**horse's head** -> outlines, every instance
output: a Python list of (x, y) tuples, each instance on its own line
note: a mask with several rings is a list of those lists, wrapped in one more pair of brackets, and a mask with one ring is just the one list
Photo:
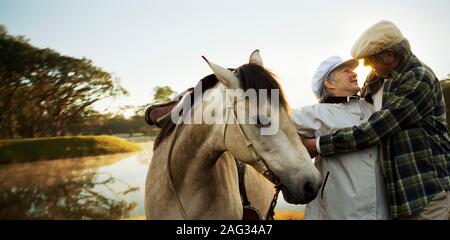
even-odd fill
[(233, 71), (219, 66), (205, 59), (221, 84), (222, 93), (224, 93), (225, 99), (223, 106), (225, 114), (225, 124), (221, 125), (221, 140), (224, 150), (231, 152), (237, 159), (253, 166), (275, 184), (280, 184), (285, 200), (290, 203), (303, 204), (313, 200), (317, 194), (321, 181), (320, 173), (314, 166), (306, 149), (302, 144), (290, 117), (289, 108), (280, 87), (273, 74), (264, 68), (258, 49), (251, 54), (249, 63), (241, 66)]

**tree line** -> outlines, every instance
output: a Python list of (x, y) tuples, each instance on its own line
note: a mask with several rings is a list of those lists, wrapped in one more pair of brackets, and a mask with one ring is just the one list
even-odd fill
[(94, 65), (89, 59), (65, 56), (49, 48), (42, 49), (32, 46), (27, 39), (22, 36), (12, 36), (8, 34), (4, 26), (0, 26), (0, 138), (52, 136), (60, 136), (70, 133), (82, 132), (84, 128), (97, 126), (112, 116), (101, 115), (91, 108), (93, 104), (102, 99), (126, 95), (127, 92), (111, 74)]
[[(0, 25), (0, 138), (10, 138), (58, 136), (80, 134), (94, 134), (140, 133), (149, 134), (155, 131), (144, 123), (143, 113), (148, 105), (170, 101), (177, 93), (167, 86), (154, 88), (153, 101), (148, 104), (136, 107), (128, 106), (136, 109), (134, 117), (126, 118), (121, 114), (108, 113), (104, 114), (93, 110), (93, 104), (102, 99), (120, 97), (128, 94), (126, 89), (121, 86), (118, 78), (114, 78), (111, 74), (94, 65), (91, 60), (84, 58), (76, 58), (63, 55), (49, 48), (41, 49), (31, 45), (26, 37), (9, 35), (4, 26)], [(447, 119), (450, 120), (450, 74), (445, 79), (441, 81), (447, 106)]]
[(143, 115), (146, 107), (151, 104), (169, 101), (176, 93), (168, 86), (156, 87), (153, 94), (154, 100), (148, 104), (140, 106), (127, 106), (136, 110), (134, 115), (127, 119), (121, 113), (100, 113), (93, 109), (93, 104), (102, 99), (113, 98), (127, 95), (128, 91), (120, 85), (119, 79), (114, 77), (109, 73), (96, 66), (88, 58), (77, 58), (63, 55), (52, 49), (47, 48), (43, 49), (32, 46), (24, 36), (13, 36), (9, 34), (4, 26), (0, 25), (0, 138), (25, 138), (86, 134), (90, 135), (103, 134), (134, 133), (138, 132), (148, 134), (155, 131), (145, 123)]

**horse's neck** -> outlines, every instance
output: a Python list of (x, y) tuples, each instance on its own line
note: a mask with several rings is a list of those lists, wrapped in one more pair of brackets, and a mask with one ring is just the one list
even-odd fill
[(208, 219), (221, 218), (237, 218), (241, 216), (242, 212), (241, 203), (237, 181), (237, 171), (233, 156), (226, 152), (221, 152), (220, 148), (214, 148), (219, 140), (216, 134), (210, 132), (213, 126), (197, 125), (185, 125), (177, 139), (170, 164), (170, 168), (173, 176), (173, 182), (179, 198), (187, 214), (191, 218), (204, 218)]
[[(173, 149), (168, 151), (173, 151), (173, 156), (171, 160), (171, 168), (177, 176), (187, 176), (192, 175), (190, 179), (180, 178), (176, 183), (197, 178), (201, 179), (203, 174), (208, 174), (208, 171), (213, 167), (220, 155), (224, 150), (224, 143), (222, 143), (221, 134), (222, 136), (221, 127), (224, 125), (204, 124), (185, 124), (177, 127), (181, 127), (179, 134), (175, 136), (171, 136), (171, 139), (175, 137), (176, 141)], [(206, 102), (196, 102), (199, 98), (193, 101), (195, 101), (193, 106), (187, 114), (196, 116), (203, 116), (203, 109), (208, 107)], [(219, 91), (224, 91), (225, 87), (220, 85), (213, 88)], [(207, 98), (211, 91), (207, 93), (206, 92), (204, 97)], [(207, 104), (215, 105), (218, 103), (211, 102)], [(175, 130), (171, 135), (177, 134)], [(195, 112), (193, 115), (191, 111)]]
[[(196, 175), (203, 173), (210, 165), (214, 164), (214, 160), (218, 158), (219, 148), (213, 148), (217, 144), (217, 140), (211, 132), (213, 128), (213, 125), (193, 124), (189, 124), (181, 126), (180, 135), (176, 136), (176, 140), (172, 151), (172, 155), (170, 165), (172, 173), (177, 176), (185, 176), (192, 175), (194, 171)], [(177, 178), (174, 183), (178, 184), (187, 180), (184, 178)], [(217, 158), (213, 159), (214, 155)], [(172, 139), (175, 136), (171, 136)]]
[[(177, 126), (181, 128), (172, 132), (156, 152), (150, 168), (153, 174), (148, 176), (146, 196), (148, 217), (175, 219), (182, 218), (182, 210), (186, 213), (187, 217), (193, 219), (238, 219), (242, 217), (242, 205), (239, 190), (236, 164), (233, 156), (224, 150), (222, 135), (223, 125), (199, 124), (186, 124)], [(224, 87), (219, 84), (218, 89), (223, 91)], [(170, 147), (173, 140), (174, 144), (172, 150)], [(171, 188), (175, 189), (176, 195), (172, 192)], [(170, 160), (166, 158), (171, 154)], [(152, 183), (158, 183), (152, 187)], [(168, 169), (170, 165), (170, 176)]]
[[(182, 210), (191, 219), (240, 219), (242, 215), (242, 204), (239, 192), (237, 169), (234, 157), (228, 152), (221, 152), (220, 148), (210, 147), (218, 145), (220, 134), (211, 133), (212, 129), (201, 125), (184, 125), (176, 137), (174, 131), (156, 151), (150, 167), (152, 174), (148, 175), (146, 195), (147, 217), (157, 219), (183, 219)], [(264, 186), (268, 183), (249, 166), (246, 176), (247, 195), (253, 206), (261, 210), (265, 215), (273, 193), (264, 193), (274, 189)], [(176, 139), (173, 150), (168, 149), (172, 140)], [(170, 177), (167, 164), (169, 164), (172, 178), (168, 181)], [(176, 190), (176, 195), (171, 191), (173, 186)], [(169, 151), (173, 154), (168, 162)], [(180, 205), (177, 198), (180, 200)]]

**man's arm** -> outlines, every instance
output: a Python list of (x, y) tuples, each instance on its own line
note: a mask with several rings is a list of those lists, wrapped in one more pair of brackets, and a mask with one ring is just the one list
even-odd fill
[(385, 101), (382, 110), (373, 113), (369, 120), (358, 126), (340, 129), (334, 133), (321, 136), (319, 142), (321, 155), (329, 155), (339, 153), (355, 151), (379, 144), (381, 139), (386, 136), (393, 135), (406, 128), (419, 122), (428, 114), (433, 110), (435, 97), (431, 89), (430, 82), (426, 75), (425, 70), (418, 70), (413, 72), (405, 73), (409, 75), (391, 95)]

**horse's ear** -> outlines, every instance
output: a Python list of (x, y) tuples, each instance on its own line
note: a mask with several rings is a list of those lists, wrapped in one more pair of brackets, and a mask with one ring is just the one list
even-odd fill
[(219, 81), (226, 86), (231, 89), (236, 89), (240, 88), (239, 85), (239, 80), (233, 73), (233, 72), (209, 61), (203, 56), (202, 57), (208, 64), (213, 71)]
[(250, 56), (249, 63), (254, 64), (261, 66), (263, 66), (263, 62), (261, 57), (259, 53), (259, 50), (255, 50)]

